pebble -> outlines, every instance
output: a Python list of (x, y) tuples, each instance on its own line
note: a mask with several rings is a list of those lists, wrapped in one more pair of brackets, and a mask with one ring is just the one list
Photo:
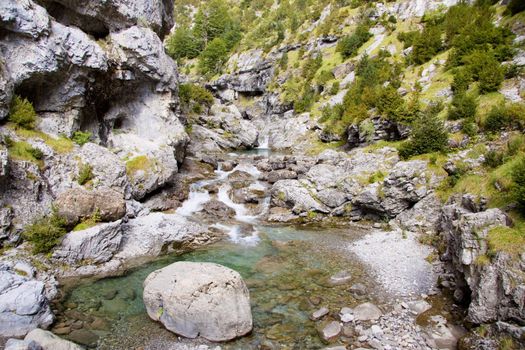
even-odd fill
[(318, 320), (323, 317), (329, 313), (329, 310), (325, 307), (323, 307), (318, 310), (312, 313), (310, 317), (311, 320)]

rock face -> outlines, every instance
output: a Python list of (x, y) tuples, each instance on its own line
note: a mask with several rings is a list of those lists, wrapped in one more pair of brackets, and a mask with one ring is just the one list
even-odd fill
[(80, 3), (63, 0), (54, 1), (48, 0), (42, 1), (51, 14), (60, 20), (68, 21), (68, 24), (76, 26), (97, 37), (103, 36), (109, 32), (117, 31), (129, 27), (137, 25), (141, 21), (142, 25), (153, 28), (158, 35), (162, 37), (170, 30), (173, 25), (173, 3), (170, 1), (160, 1), (153, 3), (142, 0), (113, 0), (101, 2), (87, 3)]
[(380, 140), (393, 141), (397, 141), (402, 139), (406, 139), (409, 135), (410, 130), (408, 127), (383, 118), (377, 117), (373, 118), (367, 119), (359, 124), (353, 124), (349, 126), (347, 131), (348, 137), (347, 143), (351, 147), (365, 146), (376, 142)]
[[(412, 228), (432, 229), (436, 227), (439, 216), (440, 206), (433, 192), (443, 177), (434, 173), (424, 161), (400, 162), (396, 152), (388, 147), (377, 151), (366, 152), (361, 149), (352, 150), (349, 154), (333, 151), (325, 151), (316, 157), (298, 156), (280, 158), (276, 157), (267, 162), (261, 162), (258, 166), (263, 173), (262, 177), (272, 182), (280, 178), (289, 178), (274, 182), (271, 190), (272, 206), (287, 209), (296, 216), (291, 218), (295, 219), (299, 216), (311, 216), (317, 213), (349, 217), (353, 220), (368, 217), (373, 219), (384, 218), (394, 218), (409, 209), (418, 214), (417, 218), (406, 224)], [(281, 211), (275, 218), (280, 220), (287, 216)]]
[(230, 59), (229, 65), (236, 65), (237, 69), (236, 73), (224, 75), (210, 84), (210, 88), (217, 91), (222, 92), (229, 90), (239, 93), (250, 95), (264, 94), (266, 88), (273, 76), (274, 70), (273, 60), (264, 60), (262, 57), (263, 53), (262, 50), (257, 49), (244, 52), (239, 55), (233, 55)]
[(53, 253), (53, 258), (63, 260), (69, 263), (78, 263), (84, 261), (89, 261), (96, 264), (106, 262), (110, 260), (120, 247), (122, 236), (122, 230), (120, 221), (103, 224), (84, 230), (71, 232), (65, 236), (60, 245)]
[[(468, 319), (476, 324), (512, 320), (521, 323), (525, 322), (525, 281), (522, 273), (523, 257), (513, 257), (504, 252), (499, 252), (492, 258), (487, 258), (488, 250), (487, 237), (491, 228), (498, 226), (506, 226), (508, 218), (500, 209), (490, 209), (484, 210), (476, 205), (477, 201), (472, 201), (473, 197), (466, 195), (461, 199), (457, 199), (443, 208), (441, 228), (447, 243), (447, 250), (443, 258), (449, 263), (449, 269), (455, 276), (455, 298), (461, 300), (470, 300), (468, 311)], [(482, 259), (489, 260), (484, 264)]]
[(254, 124), (250, 121), (244, 120), (238, 108), (233, 105), (223, 105), (216, 103), (211, 108), (208, 114), (199, 116), (192, 128), (191, 136), (192, 140), (188, 148), (188, 153), (195, 155), (212, 152), (219, 152), (222, 150), (245, 148), (252, 148), (258, 146), (258, 131)]
[(59, 262), (70, 264), (72, 268), (61, 273), (67, 277), (90, 276), (97, 275), (112, 276), (121, 272), (123, 267), (129, 267), (162, 255), (174, 252), (184, 252), (215, 241), (219, 235), (210, 232), (207, 227), (188, 220), (183, 216), (175, 214), (151, 213), (146, 215), (131, 219), (124, 223), (121, 220), (109, 223), (99, 224), (93, 227), (80, 231), (74, 231), (67, 234), (53, 252), (53, 259)]
[[(78, 131), (91, 133), (91, 142), (81, 147), (72, 144), (59, 151), (45, 140), (25, 140), (4, 125), (1, 132), (15, 141), (26, 141), (43, 152), (44, 167), (38, 167), (35, 162), (11, 160), (8, 171), (3, 148), (0, 152), (0, 179), (6, 188), (0, 196), (0, 207), (12, 207), (13, 223), (13, 242), (21, 228), (47, 212), (58, 194), (69, 219), (74, 222), (89, 215), (93, 207), (100, 208), (104, 221), (115, 221), (123, 216), (123, 198), (141, 200), (153, 192), (174, 182), (189, 139), (178, 115), (178, 72), (176, 64), (165, 52), (161, 38), (173, 27), (173, 2), (165, 0), (152, 3), (140, 0), (114, 0), (90, 3), (65, 0), (20, 1), (6, 0), (0, 6), (1, 55), (0, 72), (0, 119), (6, 118), (13, 95), (20, 95), (32, 103), (38, 115), (37, 128), (52, 137), (71, 136)], [(81, 165), (90, 165), (93, 171), (94, 197), (78, 189), (76, 182)], [(118, 198), (98, 198), (99, 203), (92, 203), (102, 194), (102, 188), (110, 188), (120, 194)], [(79, 208), (74, 208), (69, 204), (76, 199), (82, 199)], [(242, 130), (246, 138), (257, 138)]]
[(148, 276), (144, 283), (144, 301), (148, 314), (153, 320), (160, 321), (168, 330), (188, 338), (195, 338), (199, 336), (212, 341), (224, 341), (245, 335), (252, 330), (252, 319), (248, 289), (237, 272), (216, 264), (204, 263), (178, 262), (162, 269), (155, 271)]
[(45, 293), (45, 286), (43, 282), (32, 279), (32, 276), (25, 277), (15, 269), (2, 265), (0, 268), (0, 336), (7, 337), (19, 337), (24, 336), (30, 331), (38, 327), (46, 328), (53, 322), (54, 318), (50, 308), (48, 300)]

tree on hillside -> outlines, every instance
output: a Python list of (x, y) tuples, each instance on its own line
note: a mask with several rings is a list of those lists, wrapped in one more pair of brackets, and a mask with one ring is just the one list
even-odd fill
[(222, 68), (227, 59), (228, 51), (226, 44), (223, 39), (219, 38), (214, 38), (209, 44), (201, 54), (199, 60), (199, 69), (201, 73), (206, 75), (213, 74), (219, 74)]
[(195, 39), (191, 30), (185, 27), (181, 27), (176, 30), (173, 35), (169, 36), (166, 43), (166, 47), (169, 55), (173, 58), (178, 61), (183, 58), (188, 58), (192, 59), (198, 56), (200, 52), (199, 46)]
[(421, 112), (414, 122), (410, 140), (406, 141), (401, 147), (399, 151), (400, 156), (405, 159), (410, 157), (416, 155), (445, 150), (448, 143), (448, 134), (444, 125), (444, 122), (438, 117), (436, 112), (430, 108), (423, 112)]

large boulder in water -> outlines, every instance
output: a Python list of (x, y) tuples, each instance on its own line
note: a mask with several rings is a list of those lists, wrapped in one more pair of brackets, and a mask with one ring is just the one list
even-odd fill
[(184, 337), (193, 338), (200, 336), (211, 341), (227, 341), (244, 335), (250, 332), (253, 324), (250, 303), (249, 292), (244, 282), (238, 273), (226, 267), (212, 263), (177, 262), (162, 269), (152, 272), (146, 279), (144, 283), (144, 302), (149, 316), (155, 321), (159, 321), (169, 330)]

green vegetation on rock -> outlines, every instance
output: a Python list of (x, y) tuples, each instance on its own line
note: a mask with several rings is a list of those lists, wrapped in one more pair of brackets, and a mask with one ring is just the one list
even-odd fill
[(15, 95), (12, 101), (11, 107), (8, 118), (9, 121), (23, 128), (30, 129), (34, 128), (37, 116), (32, 103), (25, 98)]
[(33, 247), (32, 251), (36, 254), (41, 253), (47, 253), (60, 242), (61, 237), (67, 233), (66, 226), (66, 221), (54, 212), (48, 216), (43, 217), (37, 220), (32, 224), (24, 228), (22, 235), (24, 239), (32, 243)]

